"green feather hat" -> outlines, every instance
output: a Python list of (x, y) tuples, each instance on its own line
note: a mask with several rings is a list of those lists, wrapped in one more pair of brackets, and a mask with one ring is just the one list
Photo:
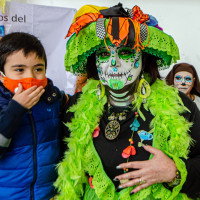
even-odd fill
[(121, 43), (139, 51), (144, 51), (159, 58), (158, 63), (159, 69), (163, 69), (168, 68), (168, 66), (180, 59), (179, 56), (179, 50), (173, 38), (169, 35), (163, 32), (159, 26), (157, 20), (152, 16), (143, 13), (138, 6), (135, 6), (131, 9), (124, 9), (120, 3), (117, 5), (110, 8), (87, 5), (79, 9), (74, 18), (74, 21), (70, 28), (66, 37), (70, 37), (67, 43), (66, 49), (67, 49), (65, 56), (65, 69), (77, 75), (86, 75), (86, 69), (87, 57), (96, 51), (100, 46), (113, 44), (117, 46)]

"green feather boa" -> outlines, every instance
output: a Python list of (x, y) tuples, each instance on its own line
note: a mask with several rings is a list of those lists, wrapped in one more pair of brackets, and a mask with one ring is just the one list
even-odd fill
[[(76, 200), (80, 199), (89, 200), (129, 200), (133, 199), (137, 200), (152, 199), (160, 199), (167, 200), (174, 199), (179, 200), (188, 199), (188, 197), (180, 191), (186, 179), (187, 173), (185, 165), (183, 161), (179, 157), (187, 158), (189, 146), (191, 142), (191, 139), (188, 133), (191, 124), (182, 116), (180, 114), (187, 111), (178, 95), (178, 91), (172, 87), (166, 85), (164, 81), (158, 80), (151, 86), (151, 94), (144, 105), (145, 109), (150, 111), (154, 117), (150, 124), (151, 131), (154, 135), (153, 143), (153, 147), (160, 149), (167, 155), (174, 160), (178, 169), (181, 173), (181, 183), (177, 186), (173, 188), (172, 192), (164, 187), (161, 183), (152, 185), (135, 194), (130, 196), (130, 191), (134, 188), (132, 187), (123, 189), (119, 192), (115, 192), (115, 186), (104, 171), (103, 166), (93, 144), (93, 139), (92, 134), (95, 128), (97, 127), (104, 110), (104, 106), (107, 101), (107, 97), (103, 96), (100, 101), (97, 95), (97, 87), (98, 81), (93, 80), (89, 80), (85, 87), (83, 88), (83, 92), (77, 104), (71, 107), (69, 111), (75, 113), (71, 123), (67, 124), (71, 132), (71, 137), (66, 139), (69, 149), (65, 154), (63, 161), (58, 164), (58, 172), (59, 176), (55, 184), (59, 192), (57, 199), (62, 200)], [(145, 120), (145, 116), (141, 113), (140, 108), (142, 100), (136, 93), (135, 95), (135, 99), (133, 103), (141, 117)], [(91, 189), (88, 182), (88, 178), (85, 174), (87, 171), (93, 178), (92, 183), (95, 189)]]

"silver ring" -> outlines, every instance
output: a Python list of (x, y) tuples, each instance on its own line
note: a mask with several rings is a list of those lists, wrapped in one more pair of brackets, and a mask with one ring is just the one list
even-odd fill
[(139, 180), (139, 185), (145, 184), (147, 182), (141, 178)]

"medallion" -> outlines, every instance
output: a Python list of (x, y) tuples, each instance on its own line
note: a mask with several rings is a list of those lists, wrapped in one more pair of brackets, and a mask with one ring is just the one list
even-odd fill
[(119, 135), (120, 129), (120, 124), (117, 120), (113, 120), (109, 122), (106, 126), (105, 131), (105, 135), (106, 139), (110, 140), (114, 140)]

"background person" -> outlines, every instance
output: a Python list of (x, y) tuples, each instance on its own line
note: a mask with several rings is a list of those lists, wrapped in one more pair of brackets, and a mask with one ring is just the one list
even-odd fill
[(197, 104), (197, 105), (200, 110), (200, 84), (198, 75), (194, 67), (194, 66), (191, 65), (186, 63), (180, 63), (175, 65), (174, 65), (172, 69), (168, 74), (166, 77), (166, 81), (168, 85), (172, 85), (180, 91), (184, 93)]

